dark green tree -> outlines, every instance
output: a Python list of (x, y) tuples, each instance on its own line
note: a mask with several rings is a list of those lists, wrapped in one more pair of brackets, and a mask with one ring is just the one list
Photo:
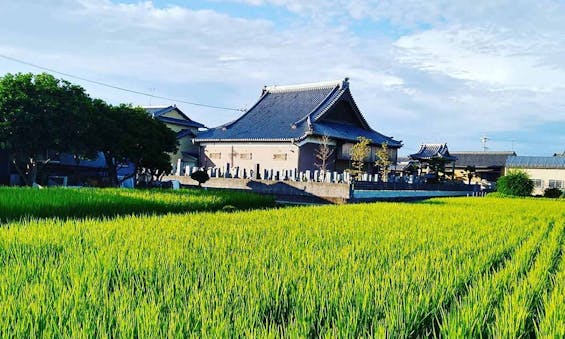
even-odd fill
[(88, 153), (83, 139), (87, 128), (84, 123), (85, 114), (89, 112), (91, 100), (82, 87), (75, 85), (63, 80), (59, 80), (46, 73), (36, 75), (35, 74), (7, 74), (0, 78), (0, 148), (7, 150), (10, 156), (11, 161), (26, 185), (32, 186), (36, 181), (38, 174), (41, 170), (51, 159), (51, 155), (60, 153), (83, 154)]
[(470, 186), (472, 178), (475, 176), (476, 172), (476, 167), (472, 165), (467, 165), (465, 168), (465, 173), (467, 177), (468, 183)]
[(517, 196), (528, 196), (532, 194), (534, 188), (534, 184), (526, 172), (521, 171), (515, 170), (517, 171), (511, 171), (497, 180), (497, 191), (501, 193), (506, 195)]
[[(163, 173), (170, 170), (170, 157), (167, 153), (177, 152), (177, 145), (176, 134), (160, 121), (153, 118), (142, 108), (127, 105), (111, 106), (99, 100), (94, 100), (94, 106), (97, 111), (95, 135), (92, 135), (92, 141), (97, 144), (96, 148), (100, 150), (104, 155), (111, 185), (118, 186), (124, 181), (137, 175), (150, 173), (155, 176), (159, 176)], [(118, 170), (123, 166), (127, 166), (132, 163), (135, 169), (128, 175), (118, 179)]]
[(210, 178), (208, 174), (208, 173), (203, 170), (198, 170), (191, 174), (190, 177), (194, 180), (198, 182), (199, 186), (208, 181)]

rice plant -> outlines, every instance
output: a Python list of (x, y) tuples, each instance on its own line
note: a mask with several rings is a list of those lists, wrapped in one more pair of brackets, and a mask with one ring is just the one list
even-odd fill
[[(481, 336), (480, 332), (449, 332), (452, 323), (473, 329), (476, 322), (492, 329), (491, 334), (558, 333), (552, 321), (560, 317), (563, 273), (556, 275), (554, 290), (550, 272), (559, 265), (565, 219), (565, 203), (554, 200), (475, 198), (455, 198), (416, 204), (385, 203), (250, 210), (233, 213), (213, 212), (155, 215), (120, 215), (114, 218), (52, 218), (16, 220), (10, 217), (0, 230), (0, 336), (17, 337), (134, 337), (410, 337), (460, 333)], [(130, 191), (139, 199), (149, 202), (159, 194)], [(515, 329), (497, 328), (496, 319), (518, 319), (507, 324)], [(547, 320), (536, 315), (544, 307)], [(474, 306), (481, 307), (480, 311), (464, 311)]]

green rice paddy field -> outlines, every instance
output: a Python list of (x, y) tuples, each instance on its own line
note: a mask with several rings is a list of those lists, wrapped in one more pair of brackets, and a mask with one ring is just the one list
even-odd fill
[[(272, 206), (272, 199), (240, 193), (236, 196), (220, 191), (41, 190), (0, 189), (0, 337), (15, 337), (387, 337), (536, 337), (565, 338), (565, 201), (542, 199), (466, 198), (434, 199), (419, 203), (383, 203), (251, 210), (263, 206)], [(220, 210), (227, 204), (243, 210), (228, 214)], [(126, 208), (124, 201), (136, 207)]]

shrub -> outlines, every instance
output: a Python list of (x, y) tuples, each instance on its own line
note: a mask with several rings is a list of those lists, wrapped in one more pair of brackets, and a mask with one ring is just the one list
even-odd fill
[(197, 171), (196, 171), (190, 175), (191, 178), (199, 183), (199, 186), (208, 181), (210, 178), (208, 174), (208, 173), (203, 170), (199, 170)]
[(222, 212), (231, 213), (237, 211), (237, 208), (235, 206), (231, 205), (226, 205), (222, 207)]
[(497, 198), (501, 198), (508, 197), (507, 195), (500, 192), (491, 192), (486, 194), (487, 197)]
[(556, 188), (546, 188), (544, 191), (544, 197), (551, 198), (559, 198), (563, 193), (560, 189)]
[(522, 171), (511, 171), (507, 175), (500, 177), (497, 181), (497, 191), (503, 194), (515, 196), (527, 196), (531, 195), (534, 188), (534, 182), (529, 178), (528, 174)]

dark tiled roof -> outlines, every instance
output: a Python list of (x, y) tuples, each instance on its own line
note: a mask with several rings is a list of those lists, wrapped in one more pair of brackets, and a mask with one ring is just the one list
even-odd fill
[(455, 166), (458, 167), (474, 166), (477, 168), (483, 168), (504, 167), (509, 156), (514, 156), (517, 154), (512, 151), (499, 152), (493, 151), (479, 151), (475, 152), (452, 152), (451, 155), (456, 156)]
[[(205, 125), (202, 124), (191, 119), (178, 108), (175, 106), (164, 106), (162, 107), (144, 107), (144, 109), (154, 117), (166, 123), (174, 124), (183, 126), (188, 127), (201, 128), (205, 128)], [(163, 115), (175, 109), (184, 119), (180, 119), (165, 117)]]
[(176, 138), (179, 139), (180, 139), (187, 136), (193, 137), (196, 135), (189, 129), (183, 129), (176, 133)]
[(455, 161), (458, 157), (451, 156), (448, 149), (447, 144), (422, 144), (418, 152), (410, 155), (410, 158), (417, 160), (428, 160), (434, 158), (438, 158), (443, 159), (449, 161)]
[(565, 157), (556, 156), (552, 157), (530, 156), (509, 156), (506, 162), (506, 167), (511, 168), (534, 168), (557, 169), (565, 169)]
[[(369, 126), (357, 108), (350, 93), (347, 78), (343, 81), (291, 86), (281, 86), (265, 87), (259, 101), (244, 114), (233, 122), (200, 133), (195, 140), (200, 141), (267, 141), (300, 140), (305, 138), (309, 135), (326, 135), (335, 138), (355, 141), (359, 135), (366, 136), (378, 143), (385, 141), (392, 147), (400, 147), (401, 143), (374, 131)], [(353, 112), (356, 116), (359, 126), (344, 124), (323, 122), (324, 115), (341, 100), (347, 100), (351, 105)]]
[(328, 137), (338, 139), (356, 142), (359, 136), (365, 137), (371, 140), (375, 144), (381, 144), (386, 141), (389, 146), (400, 147), (401, 143), (383, 135), (371, 129), (364, 129), (357, 126), (334, 123), (325, 122), (321, 123), (313, 123), (313, 130), (315, 135), (327, 135)]

